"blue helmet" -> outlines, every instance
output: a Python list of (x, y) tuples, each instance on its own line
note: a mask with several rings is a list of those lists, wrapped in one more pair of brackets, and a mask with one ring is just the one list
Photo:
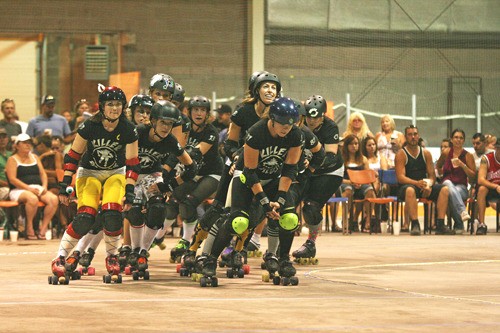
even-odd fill
[(321, 117), (326, 113), (327, 109), (327, 102), (322, 96), (318, 95), (312, 95), (305, 101), (306, 116), (313, 118)]
[(286, 97), (282, 97), (275, 100), (274, 102), (270, 104), (269, 113), (269, 118), (274, 121), (284, 125), (291, 125), (297, 122), (299, 118), (299, 113), (294, 101), (291, 99)]

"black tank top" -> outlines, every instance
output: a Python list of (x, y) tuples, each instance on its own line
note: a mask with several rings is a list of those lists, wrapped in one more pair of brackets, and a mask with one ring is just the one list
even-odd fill
[[(36, 161), (30, 164), (21, 164), (16, 158), (17, 166), (17, 178), (26, 184), (31, 185), (31, 184), (42, 185), (40, 175), (40, 171), (38, 165)], [(14, 189), (17, 188), (9, 182), (10, 189)]]
[(406, 164), (405, 166), (406, 176), (414, 180), (421, 180), (428, 177), (427, 172), (426, 162), (424, 156), (423, 149), (419, 146), (419, 152), (416, 158), (409, 153), (405, 147), (403, 150), (406, 155)]

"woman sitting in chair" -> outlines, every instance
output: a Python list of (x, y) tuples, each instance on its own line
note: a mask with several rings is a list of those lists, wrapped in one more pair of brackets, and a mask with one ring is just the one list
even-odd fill
[[(342, 148), (342, 155), (344, 160), (345, 170), (344, 179), (341, 187), (342, 197), (349, 197), (349, 211), (352, 212), (353, 199), (362, 200), (369, 198), (375, 198), (375, 193), (371, 184), (358, 184), (354, 183), (349, 179), (348, 170), (368, 170), (369, 166), (368, 159), (361, 153), (358, 136), (354, 135), (349, 135), (344, 138), (344, 144)], [(364, 226), (361, 228), (362, 232), (369, 232), (370, 228), (371, 209), (369, 202), (365, 201), (363, 204), (365, 220)], [(352, 225), (349, 228), (357, 230), (357, 217), (359, 216), (359, 212), (351, 216), (351, 221), (356, 221), (356, 226)]]
[[(6, 166), (6, 172), (10, 188), (10, 200), (19, 202), (25, 204), (26, 218), (26, 239), (30, 240), (45, 239), (45, 234), (58, 206), (58, 199), (56, 195), (51, 192), (47, 191), (48, 181), (46, 173), (42, 164), (37, 156), (32, 153), (33, 145), (31, 137), (26, 134), (21, 134), (17, 136), (14, 144), (15, 152), (12, 156), (8, 158)], [(33, 220), (38, 209), (39, 200), (47, 205), (44, 208), (43, 220), (36, 235), (33, 225)]]

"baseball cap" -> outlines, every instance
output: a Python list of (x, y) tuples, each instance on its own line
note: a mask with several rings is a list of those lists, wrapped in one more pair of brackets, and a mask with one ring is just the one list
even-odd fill
[(4, 127), (0, 127), (0, 134), (7, 134), (7, 132), (5, 128)]
[(231, 115), (232, 111), (231, 106), (230, 106), (227, 104), (222, 104), (216, 109), (217, 113), (221, 114), (230, 113)]
[(44, 95), (41, 100), (41, 104), (43, 105), (44, 104), (55, 104), (56, 101), (54, 96), (50, 95)]
[(17, 143), (26, 141), (31, 140), (31, 138), (28, 134), (24, 133), (22, 133), (18, 135), (15, 140), (15, 144), (17, 144)]

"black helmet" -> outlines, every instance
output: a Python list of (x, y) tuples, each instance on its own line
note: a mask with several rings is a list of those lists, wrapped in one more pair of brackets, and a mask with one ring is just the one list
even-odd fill
[(259, 89), (261, 85), (265, 82), (270, 82), (275, 83), (276, 87), (276, 96), (280, 96), (281, 90), (281, 83), (277, 75), (267, 72), (262, 72), (261, 74), (257, 75), (257, 76), (254, 83), (253, 93), (252, 97), (257, 98), (259, 97)]
[(210, 102), (205, 96), (201, 96), (199, 95), (191, 98), (188, 103), (188, 109), (190, 112), (192, 108), (195, 107), (204, 107), (207, 109), (207, 113), (210, 109), (210, 105), (211, 106)]
[(125, 108), (127, 104), (127, 102), (125, 94), (120, 88), (113, 86), (108, 86), (110, 87), (106, 87), (100, 92), (99, 97), (99, 110), (102, 111), (104, 110), (104, 106), (105, 102), (115, 100), (121, 101), (122, 103), (123, 108)]
[(267, 71), (257, 71), (253, 73), (252, 74), (249, 79), (248, 88), (248, 90), (252, 93), (253, 93), (255, 82), (257, 78), (259, 75), (267, 73)]
[(294, 99), (291, 100), (294, 102), (300, 116), (306, 116), (307, 113), (303, 103), (300, 100)]
[(151, 96), (139, 94), (133, 96), (129, 103), (129, 108), (134, 112), (135, 108), (139, 106), (152, 108), (151, 107), (155, 104), (154, 100)]
[(327, 109), (327, 103), (325, 99), (321, 96), (319, 95), (312, 95), (307, 99), (305, 103), (305, 107), (307, 114), (307, 116), (314, 118), (323, 116), (326, 113)]
[(172, 97), (172, 101), (176, 101), (176, 102), (180, 103), (184, 102), (185, 96), (185, 91), (181, 84), (175, 83), (174, 92)]
[(284, 125), (291, 125), (298, 121), (299, 115), (297, 108), (293, 100), (286, 97), (276, 99), (273, 103), (270, 104), (269, 113), (269, 118), (274, 121)]
[(172, 121), (175, 123), (180, 121), (181, 114), (177, 107), (172, 103), (168, 101), (162, 100), (154, 104), (151, 110), (150, 119), (153, 120), (155, 119), (160, 120), (167, 120)]
[(150, 90), (156, 89), (169, 92), (173, 95), (175, 90), (175, 85), (174, 81), (172, 77), (166, 74), (160, 73), (158, 73), (153, 76), (150, 81)]

